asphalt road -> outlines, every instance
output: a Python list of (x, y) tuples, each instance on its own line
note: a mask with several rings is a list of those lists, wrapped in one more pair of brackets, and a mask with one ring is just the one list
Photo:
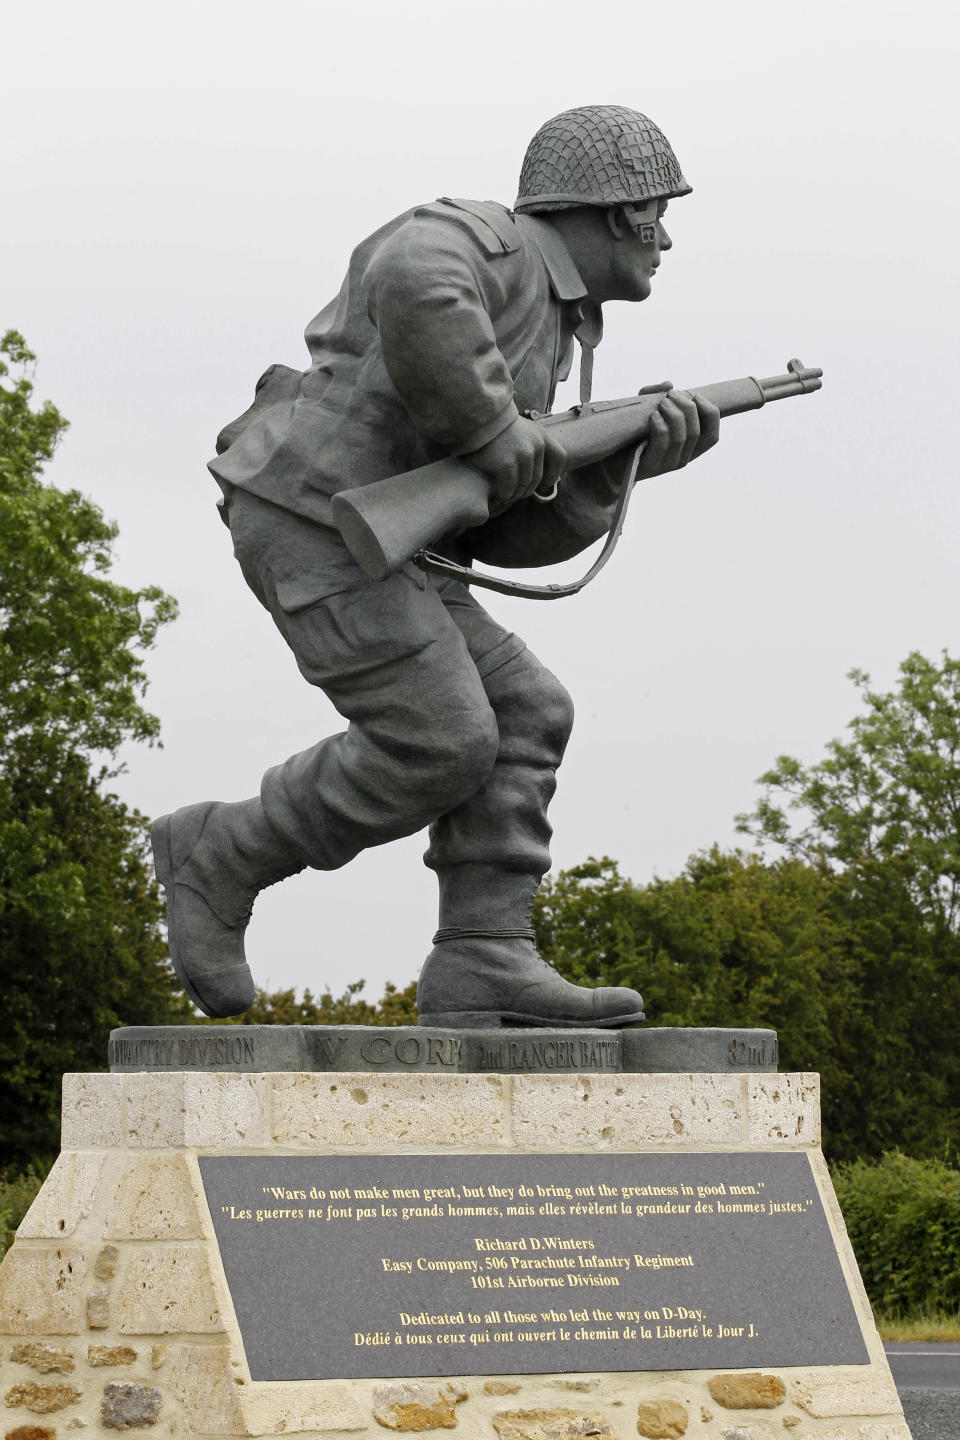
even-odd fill
[(904, 1409), (905, 1417), (915, 1440), (960, 1440), (960, 1342), (888, 1342), (885, 1349)]

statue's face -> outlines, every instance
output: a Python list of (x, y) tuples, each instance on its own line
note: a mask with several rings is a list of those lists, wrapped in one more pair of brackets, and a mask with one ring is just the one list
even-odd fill
[(609, 300), (642, 301), (650, 295), (652, 279), (660, 263), (663, 252), (671, 248), (672, 243), (663, 223), (668, 201), (661, 199), (641, 204), (616, 204), (605, 208), (595, 207), (572, 208), (555, 212), (548, 217), (560, 232), (580, 273), (591, 300), (602, 303)]
[(642, 207), (629, 205), (616, 207), (608, 212), (608, 226), (611, 236), (611, 271), (614, 290), (610, 297), (638, 302), (648, 298), (651, 292), (651, 283), (661, 260), (662, 253), (671, 248), (672, 242), (664, 226), (663, 217), (667, 208), (667, 200), (655, 200)]

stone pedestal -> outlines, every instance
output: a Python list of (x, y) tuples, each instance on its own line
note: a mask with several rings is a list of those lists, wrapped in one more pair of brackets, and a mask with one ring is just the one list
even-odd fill
[[(819, 1148), (819, 1084), (815, 1075), (758, 1073), (535, 1075), (337, 1072), (213, 1073), (70, 1074), (64, 1078), (62, 1153), (0, 1268), (0, 1359), (6, 1440), (45, 1440), (133, 1427), (173, 1436), (378, 1435), (387, 1430), (457, 1429), (466, 1440), (579, 1440), (583, 1437), (693, 1437), (702, 1440), (911, 1440)], [(254, 1382), (250, 1376), (199, 1172), (199, 1155), (437, 1155), (765, 1153), (807, 1150), (867, 1347), (868, 1366), (772, 1367), (761, 1372), (700, 1370), (364, 1380)], [(318, 1296), (316, 1324), (335, 1298)], [(771, 1275), (769, 1284), (790, 1287), (790, 1275)]]

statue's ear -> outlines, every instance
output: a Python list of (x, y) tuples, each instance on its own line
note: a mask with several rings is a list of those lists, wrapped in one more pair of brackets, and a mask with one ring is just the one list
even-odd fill
[(606, 223), (613, 236), (618, 240), (622, 239), (629, 228), (625, 218), (622, 205), (608, 206), (605, 212)]

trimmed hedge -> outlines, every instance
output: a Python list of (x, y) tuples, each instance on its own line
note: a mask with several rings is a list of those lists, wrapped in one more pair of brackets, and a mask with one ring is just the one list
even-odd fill
[(917, 1160), (893, 1151), (877, 1161), (857, 1161), (834, 1168), (833, 1180), (849, 1234), (872, 1305), (877, 1313), (896, 1316), (935, 1312), (960, 1313), (960, 1169), (939, 1160)]

